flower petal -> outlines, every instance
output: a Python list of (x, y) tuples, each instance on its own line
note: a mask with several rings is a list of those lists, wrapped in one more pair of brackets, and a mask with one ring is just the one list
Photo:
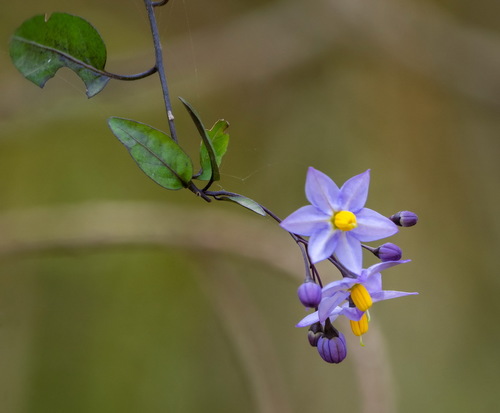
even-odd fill
[(361, 270), (362, 266), (362, 253), (361, 244), (359, 240), (353, 236), (351, 236), (349, 232), (338, 231), (342, 233), (340, 233), (337, 245), (335, 249), (335, 255), (340, 262), (342, 264), (349, 270), (355, 272), (353, 273), (359, 274)]
[(296, 324), (296, 327), (305, 327), (313, 324), (318, 322), (319, 320), (318, 311), (315, 312), (310, 314), (309, 314)]
[(398, 232), (398, 227), (390, 220), (377, 212), (367, 208), (364, 208), (356, 214), (356, 216), (358, 227), (350, 231), (351, 234), (361, 241), (365, 242), (377, 240), (393, 235)]
[(354, 284), (358, 283), (358, 280), (353, 278), (349, 278), (345, 277), (340, 280), (337, 280), (332, 282), (328, 284), (323, 287), (322, 292), (323, 297), (328, 297), (333, 295), (336, 291), (345, 290), (351, 288)]
[(320, 228), (310, 236), (308, 248), (308, 252), (311, 259), (312, 264), (315, 264), (330, 257), (336, 249), (339, 236), (339, 231), (334, 231), (330, 223), (324, 227)]
[(412, 260), (402, 260), (398, 261), (390, 261), (382, 262), (372, 265), (367, 269), (363, 271), (366, 272), (368, 278), (372, 276), (372, 274), (379, 272), (397, 265), (410, 262)]
[(313, 206), (309, 205), (301, 208), (291, 214), (280, 223), (281, 227), (290, 232), (301, 235), (308, 236), (324, 228), (326, 229), (331, 225), (329, 221), (330, 217), (326, 215)]
[(342, 307), (336, 307), (330, 314), (330, 316), (328, 317), (332, 323), (342, 314)]
[(338, 292), (331, 297), (329, 297), (323, 300), (318, 307), (319, 321), (323, 323), (330, 316), (335, 314), (335, 311), (339, 304), (346, 299), (350, 292), (342, 291), (343, 292)]
[(311, 167), (309, 167), (306, 179), (306, 184), (305, 188), (306, 196), (309, 202), (323, 212), (332, 216), (333, 211), (337, 209), (339, 190), (338, 186), (334, 183), (332, 179), (323, 173)]
[(355, 213), (364, 207), (367, 199), (370, 179), (370, 170), (368, 170), (363, 173), (353, 177), (344, 183), (340, 190), (340, 194), (339, 198), (340, 202), (339, 206), (341, 210), (347, 210)]
[(359, 321), (362, 317), (366, 313), (354, 307), (350, 307), (346, 305), (343, 309), (341, 313), (343, 315), (349, 319), (350, 320), (355, 321)]
[(418, 295), (418, 292), (411, 292), (391, 291), (380, 291), (380, 292), (372, 294), (371, 296), (373, 302), (377, 302), (381, 301), (400, 297), (410, 295)]
[(367, 278), (367, 279), (363, 284), (370, 294), (371, 295), (382, 290), (382, 276), (380, 272), (374, 274)]

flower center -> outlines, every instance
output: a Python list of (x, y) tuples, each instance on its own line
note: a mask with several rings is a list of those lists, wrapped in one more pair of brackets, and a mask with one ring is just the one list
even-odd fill
[(362, 317), (359, 321), (356, 321), (350, 320), (350, 323), (353, 334), (357, 336), (360, 336), (364, 334), (368, 331), (368, 318), (366, 313), (364, 313)]
[(365, 287), (361, 284), (356, 284), (350, 289), (351, 293), (351, 298), (355, 305), (359, 310), (364, 312), (368, 310), (372, 305), (372, 299), (369, 293)]
[(357, 227), (357, 222), (356, 217), (353, 212), (347, 211), (340, 211), (333, 214), (332, 223), (336, 229), (339, 229), (343, 231), (349, 231)]

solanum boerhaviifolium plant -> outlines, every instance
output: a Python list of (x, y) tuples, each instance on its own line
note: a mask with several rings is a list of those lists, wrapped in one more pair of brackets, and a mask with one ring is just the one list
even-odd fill
[[(332, 325), (340, 315), (349, 318), (353, 335), (360, 336), (368, 332), (371, 306), (376, 302), (416, 293), (383, 290), (382, 286), (381, 271), (409, 261), (401, 261), (402, 251), (396, 244), (388, 243), (375, 247), (364, 244), (394, 235), (400, 227), (408, 227), (416, 224), (418, 217), (411, 211), (401, 211), (388, 218), (366, 207), (370, 175), (369, 170), (351, 178), (339, 188), (327, 175), (311, 167), (307, 171), (305, 189), (306, 196), (310, 204), (301, 208), (283, 220), (263, 205), (245, 196), (224, 190), (214, 191), (210, 189), (213, 183), (220, 180), (220, 165), (229, 145), (228, 122), (219, 119), (208, 129), (194, 108), (184, 99), (180, 98), (201, 137), (198, 158), (195, 163), (181, 146), (178, 137), (163, 62), (162, 49), (155, 14), (155, 8), (165, 6), (169, 0), (155, 2), (144, 0), (152, 35), (155, 54), (154, 66), (138, 74), (120, 75), (105, 70), (107, 55), (105, 43), (95, 28), (83, 18), (64, 13), (35, 16), (25, 21), (13, 34), (10, 44), (10, 55), (13, 63), (25, 78), (43, 88), (61, 67), (67, 67), (76, 73), (85, 84), (87, 97), (91, 98), (103, 90), (110, 80), (136, 81), (155, 74), (159, 76), (169, 128), (169, 134), (139, 121), (112, 116), (107, 122), (114, 136), (122, 143), (141, 170), (157, 184), (168, 190), (188, 189), (205, 201), (230, 201), (263, 216), (268, 215), (286, 230), (299, 247), (305, 264), (304, 282), (298, 287), (298, 298), (303, 305), (314, 310), (297, 324), (298, 328), (309, 326), (308, 337), (311, 346), (316, 347), (320, 356), (329, 363), (340, 363), (347, 355), (345, 336)], [(327, 260), (340, 272), (341, 279), (324, 284), (317, 268), (316, 263)], [(362, 249), (374, 254), (381, 262), (364, 269)]]

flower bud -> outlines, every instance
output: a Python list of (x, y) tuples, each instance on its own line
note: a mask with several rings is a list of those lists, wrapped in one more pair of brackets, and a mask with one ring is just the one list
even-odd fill
[(323, 336), (323, 328), (320, 322), (313, 324), (309, 327), (308, 334), (308, 339), (311, 346), (316, 347), (317, 345), (318, 340)]
[(382, 261), (399, 261), (402, 257), (402, 250), (396, 245), (392, 243), (386, 243), (378, 247), (372, 252)]
[(390, 218), (396, 225), (404, 227), (410, 227), (416, 224), (418, 220), (418, 216), (414, 213), (410, 211), (401, 211), (391, 216)]
[(333, 363), (338, 364), (346, 358), (347, 353), (347, 349), (344, 335), (339, 332), (338, 335), (331, 338), (324, 336), (320, 338), (317, 343), (318, 352), (322, 359), (329, 363)]
[(305, 281), (298, 289), (298, 297), (301, 302), (305, 307), (314, 308), (318, 306), (321, 300), (322, 292), (321, 287), (317, 284), (311, 281)]

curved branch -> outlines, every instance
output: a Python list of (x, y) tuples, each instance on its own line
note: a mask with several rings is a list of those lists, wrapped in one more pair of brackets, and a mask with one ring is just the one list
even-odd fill
[[(154, 3), (150, 0), (144, 0), (144, 2), (147, 12), (154, 45), (156, 66), (157, 67), (161, 85), (169, 126), (171, 138), (176, 142), (178, 141), (174, 120), (174, 118), (168, 85), (164, 67), (162, 51), (162, 47), (155, 14), (154, 11)], [(157, 2), (158, 7), (167, 3)]]
[(91, 65), (81, 60), (77, 59), (73, 56), (66, 53), (60, 50), (29, 40), (15, 36), (14, 38), (25, 43), (45, 49), (50, 51), (61, 56), (77, 65), (82, 67), (92, 72), (102, 76), (118, 80), (122, 80), (126, 81), (137, 80), (151, 75), (157, 72), (157, 67), (155, 66), (151, 68), (144, 72), (132, 75), (121, 75), (113, 73), (98, 69)]
[[(275, 250), (268, 248), (269, 244), (277, 245), (285, 242), (289, 234), (269, 226), (266, 220), (252, 219), (238, 214), (228, 213), (229, 209), (204, 211), (201, 214), (199, 208), (174, 207), (151, 203), (137, 203), (104, 202), (69, 206), (51, 207), (5, 212), (0, 215), (0, 257), (21, 254), (83, 249), (127, 247), (141, 245), (166, 248), (184, 248), (191, 250), (222, 251), (263, 262), (287, 274), (291, 274), (300, 283), (303, 274), (295, 274), (297, 266), (302, 267), (301, 257), (297, 254), (292, 254), (292, 245)], [(256, 239), (266, 239), (266, 243), (255, 242)]]
[(152, 2), (152, 6), (155, 7), (159, 7), (163, 6), (167, 4), (169, 0), (161, 0), (163, 1)]
[(158, 70), (156, 66), (153, 67), (144, 72), (132, 75), (120, 75), (108, 72), (103, 72), (108, 76), (114, 79), (118, 80), (127, 81), (138, 80), (149, 76), (157, 72)]

